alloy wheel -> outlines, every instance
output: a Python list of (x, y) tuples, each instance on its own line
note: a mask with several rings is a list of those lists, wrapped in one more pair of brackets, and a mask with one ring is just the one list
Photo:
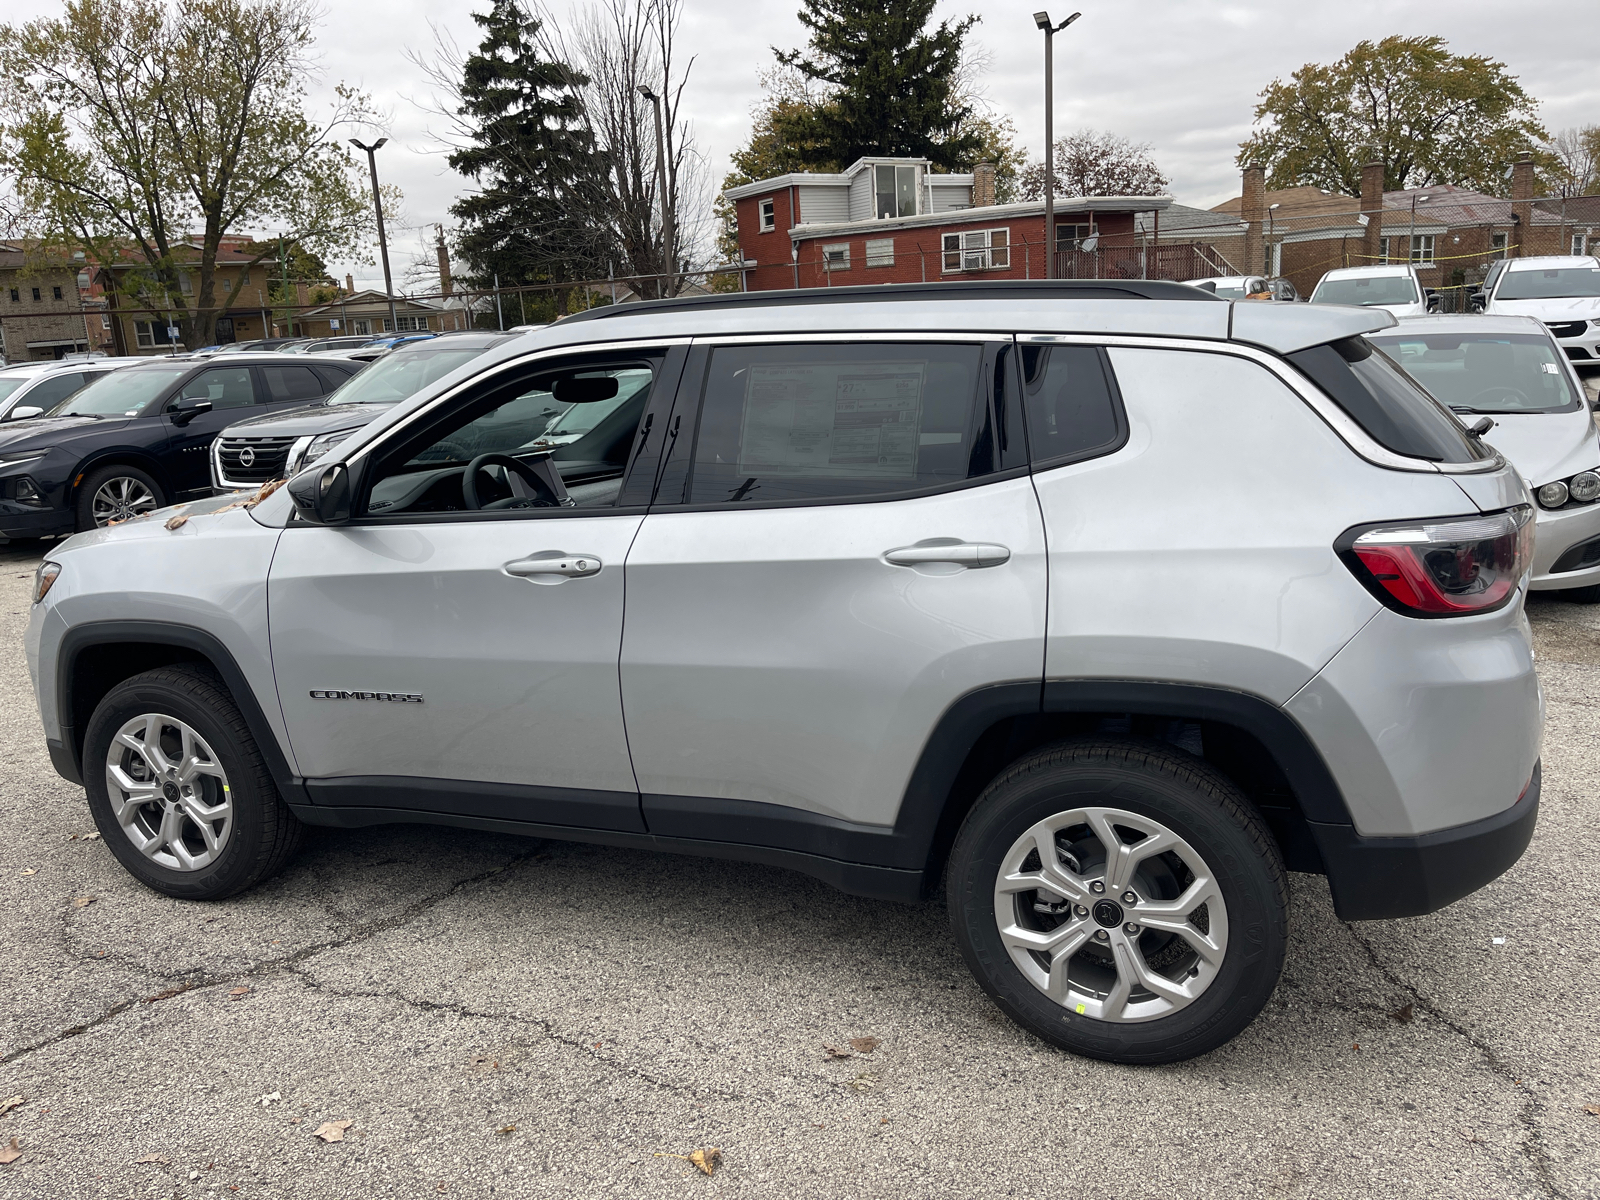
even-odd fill
[(1110, 1022), (1141, 1022), (1168, 1016), (1196, 1001), (1216, 979), (1228, 948), (1228, 914), (1215, 874), (1195, 850), (1171, 830), (1142, 814), (1097, 807), (1068, 810), (1042, 820), (1018, 837), (1003, 858), (995, 882), (994, 911), (1002, 942), (1015, 966), (1036, 989), (1075, 1014)]
[(113, 520), (124, 520), (143, 513), (154, 511), (159, 505), (150, 488), (139, 479), (127, 476), (115, 476), (104, 481), (96, 490), (91, 500), (91, 513), (97, 527), (103, 527)]
[(197, 871), (212, 864), (224, 850), (233, 828), (232, 798), (225, 772), (209, 745), (191, 726), (169, 715), (151, 713), (137, 716), (123, 724), (109, 745), (106, 766), (107, 787), (114, 819), (139, 852), (154, 863), (173, 871)]

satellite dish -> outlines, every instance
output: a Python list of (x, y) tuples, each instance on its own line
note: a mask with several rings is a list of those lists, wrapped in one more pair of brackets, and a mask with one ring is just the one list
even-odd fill
[(1097, 248), (1099, 239), (1097, 234), (1086, 238), (1080, 243), (1080, 247), (1083, 251), (1092, 252)]

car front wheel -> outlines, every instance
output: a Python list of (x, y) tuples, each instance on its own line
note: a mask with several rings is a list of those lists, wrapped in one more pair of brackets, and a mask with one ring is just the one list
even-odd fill
[(132, 466), (117, 464), (100, 469), (90, 474), (77, 489), (76, 528), (78, 532), (104, 527), (114, 521), (126, 520), (165, 507), (167, 502), (161, 487), (150, 475)]
[(1281, 854), (1260, 817), (1233, 784), (1203, 761), (1157, 743), (1088, 740), (1061, 743), (1027, 756), (991, 783), (964, 821), (951, 854), (947, 892), (955, 938), (981, 986), (1016, 1022), (1048, 1041), (1081, 1055), (1125, 1063), (1165, 1063), (1194, 1057), (1228, 1041), (1256, 1017), (1276, 986), (1287, 947), (1287, 890)]

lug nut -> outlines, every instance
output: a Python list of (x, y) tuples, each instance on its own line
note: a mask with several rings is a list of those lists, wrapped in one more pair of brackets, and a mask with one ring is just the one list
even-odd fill
[(1130, 922), (1125, 925), (1124, 930), (1127, 935), (1135, 935), (1139, 933), (1140, 927), (1135, 923)]
[(1125, 904), (1132, 905), (1138, 903), (1138, 897), (1136, 893), (1129, 889), (1122, 896), (1122, 900)]
[(1105, 890), (1105, 885), (1103, 881), (1096, 880), (1090, 884), (1091, 891), (1098, 893), (1103, 893)]
[(1089, 914), (1089, 910), (1087, 907), (1080, 905), (1076, 905), (1074, 911), (1076, 916), (1080, 918), (1087, 917)]
[(1104, 930), (1098, 930), (1095, 935), (1096, 941), (1105, 942), (1109, 940), (1109, 934)]

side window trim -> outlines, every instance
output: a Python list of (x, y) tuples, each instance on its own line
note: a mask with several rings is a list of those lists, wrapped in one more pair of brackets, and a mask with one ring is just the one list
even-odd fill
[[(671, 423), (652, 510), (683, 512), (728, 512), (726, 503), (691, 503), (694, 452), (706, 399), (712, 353), (720, 347), (739, 346), (869, 343), (913, 344), (917, 343), (978, 345), (982, 348), (980, 389), (991, 423), (995, 416), (992, 369), (997, 348), (1015, 348), (1015, 335), (993, 332), (944, 331), (935, 333), (884, 330), (871, 332), (786, 334), (781, 332), (695, 337), (669, 419)], [(896, 492), (880, 492), (849, 496), (750, 501), (742, 509), (808, 507), (889, 502), (962, 490), (1027, 475), (1030, 469), (1025, 460), (1013, 466), (999, 466), (989, 474)], [(1023, 426), (1021, 410), (1014, 413), (1018, 428)], [(1020, 368), (1013, 368), (1012, 380), (1020, 380)], [(1012, 353), (1009, 357), (1020, 360), (1020, 354)]]

